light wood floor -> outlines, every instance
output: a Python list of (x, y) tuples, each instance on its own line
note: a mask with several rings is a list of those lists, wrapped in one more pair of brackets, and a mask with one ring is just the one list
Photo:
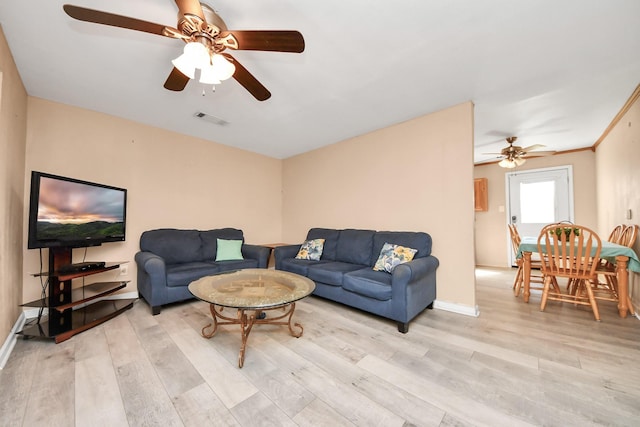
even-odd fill
[(196, 301), (166, 307), (159, 316), (151, 316), (148, 305), (139, 300), (127, 313), (58, 345), (48, 341), (19, 340), (4, 370), (0, 371), (0, 425), (5, 426), (306, 426), (515, 426), (522, 425), (575, 426), (599, 425), (640, 426), (640, 321), (635, 318), (619, 319), (614, 303), (600, 303), (602, 322), (595, 322), (589, 308), (550, 302), (546, 312), (539, 312), (539, 295), (534, 293), (528, 305), (510, 293), (514, 270), (478, 269), (478, 301), (481, 313), (477, 319), (439, 310), (427, 310), (411, 323), (408, 335), (398, 334), (395, 323), (314, 297), (298, 302), (295, 318), (305, 326), (303, 338), (294, 339), (284, 327), (259, 325), (251, 333), (244, 368), (238, 369), (239, 330), (224, 326), (210, 341), (200, 336), (200, 329), (210, 321), (207, 305)]

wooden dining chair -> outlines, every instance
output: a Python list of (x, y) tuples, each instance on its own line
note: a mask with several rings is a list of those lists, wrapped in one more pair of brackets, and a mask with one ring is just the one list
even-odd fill
[[(538, 251), (544, 255), (541, 259), (542, 272), (545, 278), (540, 310), (544, 311), (549, 300), (575, 303), (573, 304), (590, 306), (596, 320), (600, 320), (598, 307), (591, 284), (600, 256), (602, 243), (600, 237), (594, 232), (586, 227), (578, 225), (566, 225), (551, 224), (542, 229), (538, 238)], [(552, 287), (552, 278), (564, 278), (575, 285), (575, 290), (566, 293)]]
[[(601, 259), (596, 269), (596, 273), (591, 282), (596, 299), (619, 302), (616, 265), (606, 260)], [(610, 235), (607, 241), (631, 248), (637, 239), (639, 229), (639, 225), (616, 225)], [(634, 311), (630, 296), (627, 302), (631, 312)], [(600, 276), (604, 277), (604, 281), (600, 281)]]
[(619, 244), (625, 246), (629, 247), (633, 247), (637, 239), (640, 227), (634, 224), (635, 225), (627, 225), (625, 228), (619, 241)]
[[(514, 253), (514, 258), (516, 262), (517, 270), (513, 285), (513, 291), (515, 296), (518, 297), (523, 286), (524, 280), (524, 261), (523, 257), (517, 257), (521, 240), (519, 233), (515, 224), (508, 224), (508, 227), (511, 239), (512, 246)], [(531, 266), (530, 283), (539, 284), (538, 286), (530, 286), (530, 289), (535, 289), (542, 290), (543, 278), (542, 274), (540, 272), (541, 268), (539, 256), (534, 258), (532, 255)]]
[(617, 243), (619, 243), (620, 242), (624, 233), (624, 231), (626, 227), (624, 224), (620, 224), (614, 227), (607, 240), (610, 242)]
[[(620, 224), (614, 227), (607, 240), (608, 242), (617, 243), (621, 240), (626, 225)], [(610, 287), (607, 279), (607, 283), (599, 283), (597, 275), (592, 280), (593, 288), (607, 294), (612, 293), (612, 287)], [(604, 259), (600, 259), (599, 264), (596, 270), (605, 271), (615, 271), (615, 266)], [(575, 289), (573, 281), (568, 281), (567, 286), (567, 290), (572, 293)]]

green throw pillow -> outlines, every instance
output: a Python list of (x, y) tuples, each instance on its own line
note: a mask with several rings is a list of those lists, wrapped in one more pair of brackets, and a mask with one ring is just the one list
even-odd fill
[(378, 259), (373, 268), (376, 271), (383, 271), (391, 273), (396, 266), (403, 263), (413, 260), (413, 259), (418, 250), (388, 243), (385, 243), (381, 251)]
[(217, 238), (217, 248), (216, 257), (215, 261), (242, 260), (243, 258), (241, 251), (242, 244), (242, 240), (227, 240)]

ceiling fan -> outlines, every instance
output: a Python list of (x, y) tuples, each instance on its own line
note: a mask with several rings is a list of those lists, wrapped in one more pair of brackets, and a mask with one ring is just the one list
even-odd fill
[(194, 79), (196, 69), (200, 69), (200, 83), (217, 84), (231, 76), (258, 100), (263, 101), (270, 98), (271, 94), (256, 78), (233, 57), (225, 49), (240, 50), (269, 51), (300, 53), (304, 51), (305, 45), (304, 38), (300, 32), (291, 30), (246, 30), (242, 31), (228, 30), (223, 20), (211, 7), (196, 0), (175, 0), (178, 8), (178, 19), (176, 28), (110, 13), (67, 4), (63, 6), (64, 11), (72, 18), (82, 21), (129, 29), (181, 40), (186, 43), (183, 54), (172, 61), (174, 67), (164, 84), (165, 89), (180, 91), (185, 88), (190, 79)]
[(546, 146), (539, 144), (532, 145), (524, 148), (522, 147), (513, 145), (517, 139), (516, 135), (505, 138), (508, 146), (502, 149), (500, 153), (485, 153), (488, 154), (499, 154), (504, 158), (498, 163), (500, 167), (509, 168), (514, 168), (525, 163), (526, 158), (539, 157), (555, 154), (555, 151), (533, 151)]

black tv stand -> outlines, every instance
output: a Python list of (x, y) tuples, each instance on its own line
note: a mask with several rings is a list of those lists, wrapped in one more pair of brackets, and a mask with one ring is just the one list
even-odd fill
[[(35, 337), (54, 339), (57, 344), (79, 333), (98, 325), (120, 314), (133, 306), (134, 299), (120, 299), (108, 300), (104, 298), (125, 287), (129, 281), (96, 282), (72, 290), (72, 280), (94, 274), (105, 272), (119, 268), (120, 263), (72, 263), (71, 248), (49, 248), (49, 271), (33, 275), (48, 277), (48, 293), (44, 298), (24, 304), (23, 306), (48, 309), (48, 315), (37, 319), (36, 323), (29, 324), (19, 333), (26, 338)], [(70, 266), (79, 266), (70, 270)]]

